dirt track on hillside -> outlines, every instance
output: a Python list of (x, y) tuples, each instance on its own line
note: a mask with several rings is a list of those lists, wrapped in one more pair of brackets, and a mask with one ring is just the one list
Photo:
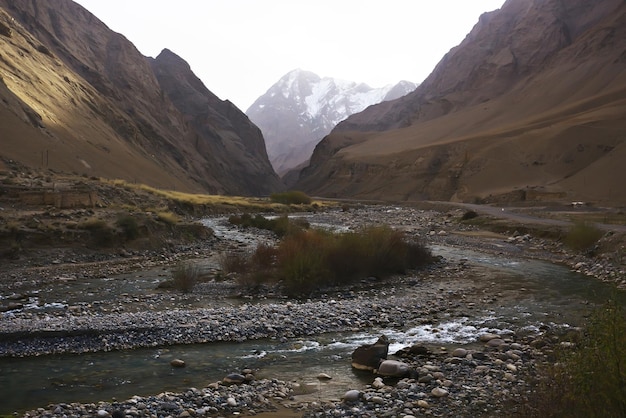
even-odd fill
[[(569, 221), (535, 216), (519, 212), (520, 208), (512, 207), (503, 207), (495, 206), (464, 203), (436, 202), (439, 204), (452, 205), (481, 213), (500, 219), (510, 220), (524, 224), (531, 224), (548, 225), (562, 227), (569, 227), (573, 223)], [(595, 223), (599, 228), (605, 231), (622, 232), (626, 232), (626, 225)]]

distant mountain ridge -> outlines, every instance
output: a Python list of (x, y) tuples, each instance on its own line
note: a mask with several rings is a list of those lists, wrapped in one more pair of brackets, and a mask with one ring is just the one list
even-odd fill
[(286, 74), (251, 105), (246, 112), (247, 116), (260, 128), (264, 136), (269, 159), (276, 171), (281, 175), (307, 161), (317, 143), (340, 122), (349, 116), (377, 103), (398, 98), (412, 91), (418, 86), (414, 83), (406, 81), (378, 88), (373, 88), (365, 84), (328, 77), (321, 77), (312, 72), (296, 69)]
[(123, 179), (169, 189), (239, 195), (266, 195), (283, 187), (268, 160), (261, 132), (243, 113), (227, 100), (221, 100), (208, 90), (183, 59), (166, 49), (155, 59), (145, 57), (122, 35), (114, 32), (81, 6), (69, 0), (42, 1), (0, 0), (0, 159), (12, 159), (30, 167), (95, 176)]
[(621, 179), (626, 178), (626, 118), (626, 11), (624, 0), (507, 0), (500, 9), (482, 15), (472, 30), (458, 46), (450, 50), (415, 91), (399, 99), (372, 106), (344, 120), (316, 146), (308, 167), (303, 169), (296, 188), (318, 196), (391, 200), (445, 200), (493, 202), (524, 201), (541, 202), (547, 200), (605, 202), (610, 205), (626, 203)]

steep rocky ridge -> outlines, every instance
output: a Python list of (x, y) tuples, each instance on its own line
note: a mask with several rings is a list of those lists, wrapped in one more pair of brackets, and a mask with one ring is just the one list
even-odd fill
[(265, 154), (240, 153), (240, 149), (261, 149), (264, 144), (256, 129), (243, 114), (227, 102), (223, 103), (204, 88), (195, 89), (213, 97), (205, 102), (207, 106), (215, 106), (205, 111), (230, 122), (216, 125), (211, 135), (199, 129), (192, 116), (180, 111), (184, 107), (168, 94), (174, 90), (173, 85), (163, 86), (152, 70), (151, 60), (145, 57), (123, 36), (112, 31), (85, 9), (69, 0), (61, 0), (53, 2), (0, 0), (0, 23), (8, 29), (0, 34), (0, 73), (2, 77), (0, 115), (3, 122), (0, 156), (16, 160), (33, 167), (142, 182), (155, 186), (182, 190), (237, 194), (263, 194), (280, 187), (280, 181), (273, 171)]
[(584, 1), (534, 0), (508, 0), (500, 10), (484, 14), (465, 40), (446, 55), (426, 80), (412, 93), (400, 99), (373, 106), (341, 123), (315, 150), (309, 167), (304, 170), (298, 187), (313, 193), (331, 196), (349, 196), (388, 199), (453, 199), (464, 200), (487, 199), (562, 199), (625, 202), (619, 179), (626, 175), (626, 168), (620, 163), (626, 156), (623, 134), (626, 122), (621, 116), (626, 112), (626, 22), (624, 1), (614, 0)]
[(212, 156), (211, 160), (193, 161), (196, 165), (195, 170), (208, 176), (224, 173), (223, 177), (218, 180), (228, 190), (245, 190), (254, 194), (267, 194), (280, 188), (280, 181), (268, 168), (268, 159), (261, 131), (234, 105), (229, 101), (223, 101), (209, 91), (199, 79), (195, 76), (186, 62), (170, 51), (166, 49), (155, 59), (150, 62), (162, 89), (196, 132), (194, 147), (200, 155)]
[(282, 175), (308, 161), (316, 144), (340, 122), (350, 115), (361, 111), (370, 105), (398, 98), (414, 90), (417, 85), (407, 81), (374, 89), (366, 84), (326, 77), (321, 77), (312, 72), (296, 69), (288, 73), (272, 86), (250, 106), (246, 113), (250, 118), (263, 132), (270, 161), (277, 172)]

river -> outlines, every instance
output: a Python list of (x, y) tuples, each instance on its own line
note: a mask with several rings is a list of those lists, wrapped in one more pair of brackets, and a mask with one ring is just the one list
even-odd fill
[[(265, 377), (300, 383), (303, 392), (315, 397), (338, 397), (348, 389), (358, 388), (372, 381), (371, 375), (353, 371), (350, 366), (350, 354), (358, 345), (374, 342), (383, 332), (391, 339), (390, 354), (407, 345), (419, 343), (439, 348), (475, 344), (477, 334), (491, 330), (537, 333), (544, 324), (563, 327), (578, 326), (588, 311), (611, 296), (611, 287), (561, 266), (541, 261), (492, 255), (465, 248), (437, 245), (430, 249), (452, 263), (466, 263), (477, 267), (476, 282), (485, 289), (485, 296), (497, 300), (484, 308), (468, 308), (466, 316), (459, 318), (440, 318), (433, 324), (408, 324), (402, 329), (365, 329), (360, 332), (322, 334), (309, 339), (247, 341), (242, 343), (216, 343), (201, 345), (188, 345), (73, 355), (55, 355), (21, 358), (0, 358), (0, 415), (60, 402), (94, 402), (99, 400), (126, 399), (133, 395), (145, 395), (203, 386), (222, 379), (225, 375), (246, 368), (257, 370), (257, 378)], [(60, 309), (81, 299), (106, 304), (106, 298), (126, 297), (139, 299), (152, 291), (165, 274), (160, 268), (129, 275), (94, 279), (89, 282), (70, 281), (60, 284), (58, 289), (34, 296), (39, 299), (32, 309)], [(180, 303), (187, 303), (161, 292), (160, 309), (167, 309)], [(194, 306), (214, 306), (215, 300), (209, 297), (192, 298)], [(188, 365), (184, 368), (172, 368), (169, 363), (172, 358), (183, 358)], [(327, 373), (334, 379), (321, 382), (315, 378), (319, 373)], [(221, 229), (215, 224), (219, 234), (235, 233), (233, 229)], [(217, 303), (237, 303), (234, 299)], [(232, 235), (228, 239), (240, 240)]]

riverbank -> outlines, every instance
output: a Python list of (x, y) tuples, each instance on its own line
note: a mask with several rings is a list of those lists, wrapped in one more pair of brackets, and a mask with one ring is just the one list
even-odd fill
[[(0, 356), (20, 356), (114, 350), (166, 345), (261, 339), (284, 339), (340, 331), (351, 331), (378, 328), (403, 328), (408, 324), (437, 323), (441, 319), (460, 320), (472, 311), (487, 311), (498, 306), (501, 297), (488, 280), (489, 272), (467, 260), (444, 260), (431, 268), (381, 283), (366, 281), (350, 289), (342, 289), (315, 299), (258, 304), (253, 301), (258, 295), (247, 295), (253, 300), (234, 307), (185, 309), (186, 297), (180, 297), (181, 307), (164, 311), (131, 309), (133, 298), (123, 299), (104, 310), (97, 303), (77, 309), (67, 308), (50, 313), (24, 312), (17, 309), (2, 314)], [(457, 347), (467, 352), (433, 346), (402, 358), (419, 372), (419, 379), (375, 382), (373, 375), (370, 387), (360, 388), (358, 398), (348, 403), (330, 399), (306, 400), (297, 395), (299, 388), (289, 383), (273, 382), (283, 387), (285, 396), (273, 400), (285, 403), (308, 416), (407, 416), (427, 413), (434, 416), (508, 416), (525, 401), (537, 363), (547, 360), (561, 332), (559, 328), (529, 331), (493, 328), (488, 330), (501, 338), (480, 342), (482, 331), (474, 336), (475, 345)], [(481, 252), (516, 258), (534, 257), (575, 266), (589, 274), (599, 270), (603, 279), (623, 279), (623, 273), (611, 266), (570, 254), (556, 243), (520, 234), (496, 235), (457, 222), (462, 211), (439, 211), (383, 206), (363, 207), (348, 210), (303, 215), (314, 225), (348, 228), (380, 223), (399, 228), (430, 246), (442, 245), (468, 247)], [(171, 263), (181, 259), (213, 257), (227, 248), (241, 248), (248, 244), (218, 236), (185, 251), (173, 250), (155, 257), (120, 257), (121, 263), (107, 262), (93, 264), (61, 263), (13, 272), (13, 277), (39, 285), (55, 275), (74, 275), (74, 280), (88, 280), (91, 274), (108, 275)], [(84, 408), (99, 408), (90, 412), (123, 410), (129, 416), (152, 416), (157, 410), (140, 411), (136, 404), (169, 403), (169, 416), (224, 414), (259, 412), (262, 408), (248, 405), (239, 399), (249, 395), (231, 395), (235, 402), (221, 402), (216, 411), (203, 409), (204, 398), (225, 399), (222, 395), (201, 395), (191, 390), (191, 394), (163, 395), (161, 400), (130, 400), (126, 402), (62, 407), (56, 412), (59, 405), (30, 413), (26, 416), (69, 416)], [(220, 283), (207, 284), (196, 291), (213, 293)], [(263, 392), (256, 386), (242, 387), (246, 394)], [(5, 283), (5, 289), (12, 289), (13, 283)]]

